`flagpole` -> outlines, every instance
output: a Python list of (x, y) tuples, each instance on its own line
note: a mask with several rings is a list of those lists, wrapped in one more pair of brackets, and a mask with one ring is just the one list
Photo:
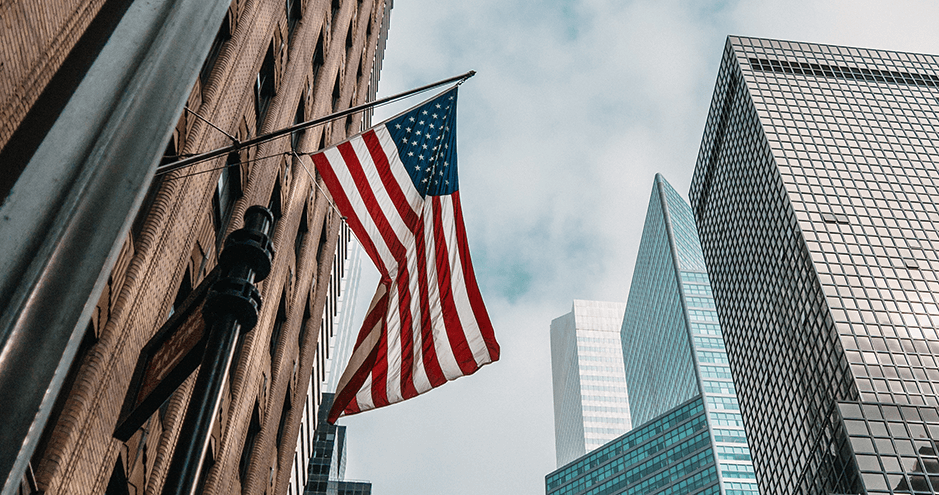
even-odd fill
[(344, 117), (380, 105), (403, 98), (443, 85), (454, 82), (461, 84), (466, 80), (474, 76), (477, 72), (472, 71), (387, 97), (346, 109), (329, 115), (257, 136), (244, 142), (236, 142), (232, 145), (199, 154), (174, 162), (159, 166), (154, 174), (158, 176), (191, 166), (199, 162), (222, 156), (249, 146), (272, 140), (278, 137)]

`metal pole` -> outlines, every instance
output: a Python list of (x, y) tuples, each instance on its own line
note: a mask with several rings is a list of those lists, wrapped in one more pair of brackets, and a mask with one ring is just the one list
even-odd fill
[(251, 206), (245, 214), (245, 227), (234, 232), (227, 239), (219, 261), (223, 268), (223, 275), (215, 284), (207, 297), (204, 312), (209, 332), (205, 351), (162, 492), (163, 495), (192, 495), (200, 475), (211, 432), (221, 400), (221, 393), (241, 331), (250, 331), (256, 325), (261, 303), (260, 294), (253, 283), (264, 279), (269, 274), (274, 253), (270, 235), (274, 220), (272, 213), (263, 206)]
[(271, 140), (284, 135), (338, 119), (354, 113), (415, 94), (439, 86), (453, 82), (460, 84), (467, 79), (476, 75), (474, 70), (467, 73), (449, 78), (401, 93), (346, 109), (323, 117), (288, 127), (232, 145), (203, 153), (175, 162), (158, 167), (155, 175), (161, 175), (190, 166), (196, 163), (221, 156), (243, 148)]

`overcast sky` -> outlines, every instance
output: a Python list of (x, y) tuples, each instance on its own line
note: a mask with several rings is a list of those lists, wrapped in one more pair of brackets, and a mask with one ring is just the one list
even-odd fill
[[(552, 396), (548, 329), (551, 320), (571, 311), (572, 299), (626, 301), (654, 173), (659, 172), (686, 197), (723, 48), (728, 34), (939, 54), (939, 1), (780, 1), (470, 0), (395, 0), (380, 86), (381, 97), (472, 70), (479, 73), (460, 88), (458, 111), (460, 191), (475, 270), (502, 349), (501, 361), (409, 401), (341, 420), (349, 429), (348, 478), (372, 481), (375, 495), (453, 494), (544, 494), (544, 476), (555, 469)], [(374, 280), (362, 284), (368, 300), (376, 285)]]

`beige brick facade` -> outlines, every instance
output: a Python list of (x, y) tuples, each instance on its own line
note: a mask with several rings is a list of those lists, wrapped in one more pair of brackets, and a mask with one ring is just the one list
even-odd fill
[(0, 2), (0, 150), (4, 146), (12, 134), (98, 12), (105, 0), (58, 0), (54, 2), (43, 0), (14, 0)]
[[(159, 494), (194, 381), (192, 376), (126, 444), (111, 437), (141, 348), (167, 318), (178, 296), (198, 284), (215, 264), (223, 237), (241, 225), (244, 212), (251, 204), (272, 205), (281, 212), (272, 237), (277, 251), (270, 276), (258, 285), (264, 302), (257, 327), (245, 335), (223, 394), (224, 399), (211, 441), (211, 468), (204, 475), (204, 494), (282, 494), (287, 490), (300, 417), (313, 367), (331, 266), (342, 221), (315, 183), (310, 158), (293, 156), (290, 135), (240, 152), (240, 164), (231, 170), (233, 202), (226, 216), (225, 199), (217, 192), (225, 156), (155, 179), (101, 297), (80, 350), (30, 465), (36, 488), (50, 494), (122, 493)], [(293, 124), (301, 101), (303, 121), (366, 102), (384, 18), (385, 0), (293, 0), (303, 13), (291, 33), (283, 0), (233, 0), (225, 25), (230, 29), (206, 80), (196, 79), (187, 108), (241, 140)], [(84, 28), (102, 2), (12, 0), (0, 4), (0, 148), (5, 143)], [(232, 144), (229, 138), (187, 111), (182, 114), (167, 150), (171, 154), (193, 154)], [(308, 152), (360, 131), (362, 115), (303, 131), (296, 149)], [(260, 123), (256, 115), (256, 86), (268, 52), (273, 55), (274, 94)]]

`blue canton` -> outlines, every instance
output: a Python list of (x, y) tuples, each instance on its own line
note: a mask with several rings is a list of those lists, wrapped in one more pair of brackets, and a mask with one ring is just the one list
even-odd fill
[(437, 196), (451, 194), (458, 189), (456, 158), (456, 105), (457, 87), (437, 97), (390, 120), (385, 124), (397, 147), (400, 157), (416, 188), (423, 197), (428, 195)]

